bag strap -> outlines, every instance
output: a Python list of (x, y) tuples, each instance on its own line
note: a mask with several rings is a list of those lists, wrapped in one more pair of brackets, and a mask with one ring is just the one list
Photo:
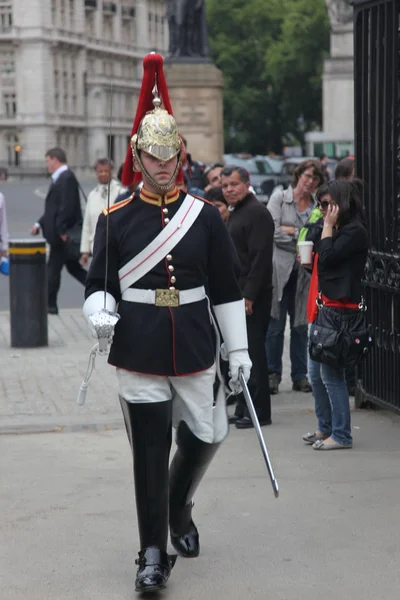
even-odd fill
[[(322, 293), (320, 290), (316, 299), (316, 303), (319, 310), (326, 305), (322, 298)], [(366, 312), (367, 310), (367, 306), (365, 302), (364, 296), (361, 296), (361, 300), (358, 306), (358, 309), (362, 312)]]
[(84, 198), (86, 205), (87, 203), (87, 197), (83, 189), (78, 180), (77, 179), (78, 187), (79, 189)]

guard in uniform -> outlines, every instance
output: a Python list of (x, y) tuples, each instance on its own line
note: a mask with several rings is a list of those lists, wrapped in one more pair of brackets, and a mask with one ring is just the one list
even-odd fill
[[(122, 181), (126, 187), (141, 179), (145, 182), (140, 192), (100, 214), (95, 235), (93, 258), (87, 278), (84, 312), (87, 319), (105, 309), (115, 312), (117, 305), (120, 318), (116, 324), (108, 361), (116, 367), (121, 404), (134, 461), (134, 475), (140, 542), (136, 588), (140, 593), (164, 588), (173, 564), (167, 553), (168, 527), (172, 544), (182, 557), (196, 557), (199, 553), (199, 534), (192, 518), (192, 498), (214, 455), (229, 431), (222, 385), (217, 400), (213, 402), (213, 386), (216, 374), (215, 315), (228, 352), (232, 386), (237, 388), (240, 368), (249, 379), (251, 364), (248, 354), (244, 305), (237, 278), (239, 271), (237, 257), (228, 233), (217, 209), (206, 201), (178, 191), (176, 183), (180, 176), (183, 148), (170, 105), (161, 56), (152, 53), (144, 59), (144, 74), (137, 112), (132, 132), (131, 146), (125, 162)], [(172, 427), (176, 430), (177, 451), (169, 468)]]

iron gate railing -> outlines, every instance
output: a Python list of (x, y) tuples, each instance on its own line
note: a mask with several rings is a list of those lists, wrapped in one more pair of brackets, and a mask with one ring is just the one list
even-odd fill
[(355, 60), (355, 130), (356, 166), (357, 176), (365, 181), (365, 205), (367, 213), (371, 248), (366, 268), (365, 285), (369, 319), (375, 340), (374, 350), (363, 365), (356, 396), (356, 402), (359, 406), (367, 400), (400, 411), (400, 0), (353, 0), (354, 10)]

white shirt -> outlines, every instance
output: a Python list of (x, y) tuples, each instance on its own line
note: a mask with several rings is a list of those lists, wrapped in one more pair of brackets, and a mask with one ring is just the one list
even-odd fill
[[(95, 231), (99, 215), (107, 207), (108, 189), (108, 184), (99, 184), (89, 193), (85, 211), (82, 229), (81, 245), (80, 249), (81, 253), (91, 253), (93, 249), (93, 243)], [(112, 179), (110, 183), (110, 206), (114, 203), (119, 194), (120, 194), (127, 190), (116, 180)]]
[(64, 164), (63, 164), (53, 172), (51, 176), (53, 184), (54, 183), (55, 183), (58, 178), (64, 171), (68, 170), (68, 165)]

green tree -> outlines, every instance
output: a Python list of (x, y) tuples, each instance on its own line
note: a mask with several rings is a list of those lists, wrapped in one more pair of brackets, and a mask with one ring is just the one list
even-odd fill
[(323, 60), (329, 49), (329, 21), (324, 0), (207, 0), (210, 41), (213, 57), (217, 66), (224, 72), (225, 84), (224, 96), (225, 144), (226, 152), (247, 151), (255, 154), (270, 151), (281, 152), (284, 143), (295, 143), (304, 144), (304, 133), (320, 124), (322, 119), (322, 92), (321, 79)]

